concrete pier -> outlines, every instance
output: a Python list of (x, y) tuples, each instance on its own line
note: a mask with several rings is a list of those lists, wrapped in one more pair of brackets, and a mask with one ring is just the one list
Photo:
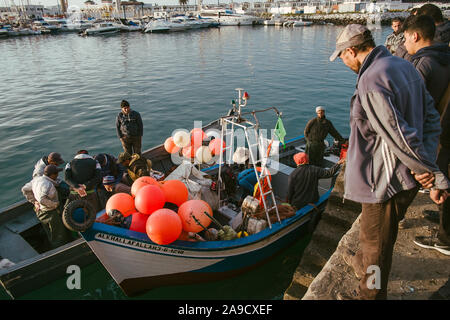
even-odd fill
[[(343, 169), (338, 177), (335, 188), (325, 210), (308, 246), (305, 251), (293, 277), (291, 284), (286, 291), (284, 296), (284, 300), (335, 300), (339, 292), (348, 294), (359, 285), (353, 271), (343, 260), (341, 254), (347, 248), (354, 251), (358, 248), (359, 238), (359, 223), (360, 205), (347, 200), (343, 201)], [(415, 236), (425, 236), (437, 231), (438, 225), (424, 218), (423, 210), (437, 210), (437, 206), (432, 202), (427, 194), (419, 193), (407, 211), (404, 229), (399, 230), (397, 241), (394, 249), (393, 262), (388, 285), (388, 299), (396, 300), (437, 299), (450, 299), (450, 256), (446, 256), (434, 250), (421, 248), (413, 243)]]

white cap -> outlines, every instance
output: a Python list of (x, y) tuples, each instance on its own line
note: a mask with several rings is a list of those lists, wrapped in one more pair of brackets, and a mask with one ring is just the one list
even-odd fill
[(324, 111), (325, 113), (325, 108), (322, 106), (317, 106), (315, 112), (316, 110), (316, 113), (320, 111)]

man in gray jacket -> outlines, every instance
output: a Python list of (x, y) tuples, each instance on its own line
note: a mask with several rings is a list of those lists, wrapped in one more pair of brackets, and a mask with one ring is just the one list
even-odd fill
[(400, 58), (392, 56), (384, 46), (376, 46), (369, 30), (365, 26), (352, 24), (345, 27), (337, 38), (335, 51), (330, 58), (332, 62), (339, 56), (346, 66), (358, 74), (356, 89), (351, 101), (350, 112), (350, 126), (351, 130), (347, 155), (347, 169), (345, 173), (345, 198), (362, 204), (362, 210), (360, 224), (360, 250), (354, 255), (347, 253), (343, 259), (353, 267), (357, 276), (361, 278), (358, 289), (349, 297), (341, 294), (341, 298), (367, 299), (386, 299), (388, 279), (392, 262), (392, 256), (398, 230), (398, 224), (418, 191), (417, 183), (411, 171), (418, 174), (431, 173), (434, 177), (434, 184), (429, 196), (437, 203), (442, 203), (447, 195), (446, 191), (450, 183), (435, 164), (436, 153), (440, 131), (439, 116), (419, 74), (410, 63)]
[(44, 169), (44, 174), (41, 176), (37, 176), (29, 183), (22, 188), (22, 191), (27, 200), (33, 204), (36, 212), (36, 214), (46, 232), (47, 236), (52, 247), (56, 248), (71, 241), (72, 237), (70, 231), (66, 229), (62, 221), (61, 214), (60, 200), (58, 196), (57, 187), (61, 181), (58, 179), (58, 175), (62, 168), (59, 168), (52, 164), (49, 164)]

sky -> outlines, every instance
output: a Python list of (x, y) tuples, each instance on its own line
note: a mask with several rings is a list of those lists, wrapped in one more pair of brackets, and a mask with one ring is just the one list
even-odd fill
[[(14, 4), (18, 5), (30, 3), (31, 4), (37, 5), (41, 4), (47, 7), (57, 5), (59, 2), (59, 0), (14, 0)], [(162, 5), (167, 4), (179, 4), (179, 0), (137, 0), (145, 3)], [(84, 2), (87, 0), (68, 0), (68, 6), (76, 5), (80, 7), (85, 7)], [(217, 4), (217, 0), (203, 0), (203, 4)], [(6, 4), (10, 5), (10, 0), (0, 0), (0, 7), (4, 6), (6, 2)], [(189, 0), (188, 4), (192, 5), (195, 4), (197, 0)], [(220, 0), (220, 3), (226, 3), (231, 2), (231, 0)], [(100, 4), (102, 0), (94, 0), (95, 3)], [(235, 0), (235, 2), (242, 2), (245, 0)], [(253, 0), (246, 0), (249, 2), (253, 2)], [(257, 0), (260, 1), (262, 0)]]

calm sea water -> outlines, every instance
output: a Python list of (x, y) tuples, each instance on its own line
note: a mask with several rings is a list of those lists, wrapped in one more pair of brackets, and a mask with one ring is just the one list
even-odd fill
[[(261, 109), (275, 105), (282, 113), (288, 139), (302, 134), (306, 122), (315, 115), (314, 110), (317, 105), (325, 106), (327, 116), (344, 137), (349, 134), (348, 119), (349, 100), (354, 90), (356, 75), (339, 61), (331, 63), (328, 59), (334, 49), (336, 36), (342, 27), (328, 26), (314, 26), (303, 28), (258, 27), (230, 27), (169, 34), (148, 34), (134, 33), (103, 37), (82, 38), (75, 34), (67, 34), (6, 39), (0, 40), (0, 55), (2, 63), (0, 98), (2, 105), (0, 109), (0, 207), (5, 207), (23, 199), (20, 189), (30, 179), (34, 164), (38, 159), (52, 151), (60, 152), (65, 160), (69, 161), (79, 149), (87, 149), (92, 155), (103, 152), (117, 155), (122, 149), (115, 131), (115, 120), (122, 99), (128, 100), (133, 108), (141, 113), (144, 124), (143, 144), (145, 149), (163, 142), (177, 128), (192, 129), (195, 120), (207, 123), (226, 113), (238, 87), (246, 89), (251, 97), (248, 110)], [(306, 243), (304, 238), (276, 259), (251, 274), (212, 284), (184, 287), (180, 289), (161, 289), (140, 297), (160, 299), (184, 298), (243, 298), (280, 299), (288, 285)], [(101, 265), (97, 264), (84, 269), (85, 290), (67, 293), (64, 279), (32, 294), (29, 298), (112, 299), (125, 298)], [(385, 27), (373, 33), (377, 44), (382, 44), (390, 29)], [(260, 116), (270, 126), (276, 126), (273, 118)]]

